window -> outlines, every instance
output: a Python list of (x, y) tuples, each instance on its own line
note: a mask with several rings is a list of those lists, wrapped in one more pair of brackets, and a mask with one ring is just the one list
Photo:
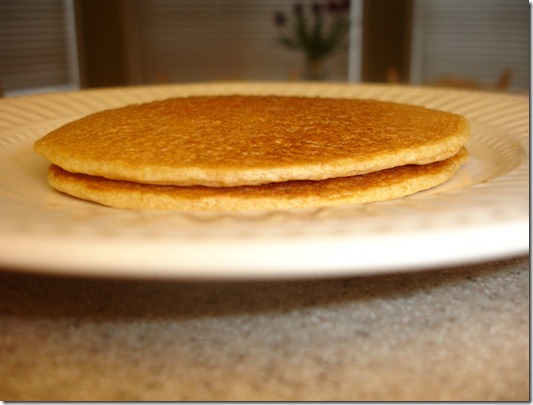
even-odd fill
[(527, 92), (529, 88), (529, 44), (530, 38), (529, 29), (530, 19), (528, 2), (524, 0), (415, 0), (414, 39), (412, 50), (411, 75), (413, 83), (434, 84), (453, 81), (472, 87)]
[(0, 94), (11, 95), (29, 91), (35, 92), (39, 90), (79, 88), (79, 81), (73, 13), (71, 0), (1, 0), (0, 5), (0, 77)]
[[(298, 53), (285, 49), (277, 43), (277, 34), (272, 15), (278, 10), (292, 13), (293, 3), (282, 0), (265, 1), (261, 0), (204, 0), (200, 2), (183, 0), (138, 0), (131, 3), (132, 7), (130, 61), (132, 82), (137, 83), (155, 83), (197, 81), (236, 80), (284, 80), (299, 79), (302, 73), (303, 57)], [(348, 52), (333, 58), (328, 66), (330, 79), (343, 81), (356, 76), (358, 63), (350, 64), (355, 73), (349, 74)], [(354, 24), (359, 24), (352, 28), (352, 38), (359, 42), (358, 30), (360, 23), (359, 8), (353, 5), (361, 3), (356, 0), (352, 2)], [(361, 46), (352, 40), (351, 56), (359, 61), (358, 51)], [(310, 2), (304, 3), (310, 7)]]

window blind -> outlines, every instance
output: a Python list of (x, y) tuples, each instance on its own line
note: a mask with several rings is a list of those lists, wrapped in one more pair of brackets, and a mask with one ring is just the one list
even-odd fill
[(5, 95), (15, 94), (19, 92), (56, 87), (62, 88), (78, 86), (78, 74), (73, 23), (72, 0), (1, 0), (0, 8), (0, 87)]
[[(303, 55), (286, 49), (277, 43), (277, 33), (273, 18), (276, 11), (284, 11), (289, 18), (293, 11), (293, 3), (282, 0), (265, 1), (261, 0), (205, 0), (192, 2), (185, 0), (136, 0), (133, 6), (131, 29), (131, 61), (133, 82), (142, 83), (229, 80), (284, 80), (299, 79), (304, 65)], [(329, 80), (348, 80), (348, 52), (333, 58), (327, 67)], [(310, 2), (303, 2), (305, 6), (312, 7)]]
[(529, 91), (529, 68), (530, 14), (528, 1), (521, 0), (415, 0), (414, 31), (411, 78), (414, 83), (432, 84), (447, 78), (461, 78), (466, 81), (479, 84), (482, 88), (494, 89), (507, 74), (509, 80), (508, 91)]

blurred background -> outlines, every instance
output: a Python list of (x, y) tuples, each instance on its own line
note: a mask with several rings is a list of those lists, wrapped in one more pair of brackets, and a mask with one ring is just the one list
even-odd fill
[(340, 82), (408, 83), (420, 85), (443, 86), (525, 93), (529, 92), (530, 6), (527, 0), (355, 0), (348, 1), (224, 0), (0, 0), (0, 94), (6, 97), (23, 94), (97, 87), (211, 81), (284, 81), (317, 80)]

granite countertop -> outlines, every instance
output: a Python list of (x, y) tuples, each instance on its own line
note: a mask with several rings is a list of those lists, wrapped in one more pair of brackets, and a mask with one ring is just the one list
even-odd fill
[(486, 263), (409, 273), (327, 279), (281, 281), (225, 282), (72, 278), (31, 274), (6, 270), (0, 271), (0, 400), (414, 400), (529, 400), (529, 256)]

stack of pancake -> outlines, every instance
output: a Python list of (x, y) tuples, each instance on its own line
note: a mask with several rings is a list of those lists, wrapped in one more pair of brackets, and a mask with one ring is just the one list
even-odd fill
[(409, 105), (371, 100), (281, 96), (231, 96), (197, 96), (167, 99), (98, 112), (58, 128), (35, 142), (35, 150), (51, 162), (48, 179), (53, 188), (79, 198), (118, 208), (158, 210), (241, 210), (300, 208), (381, 201), (403, 197), (438, 185), (449, 179), (467, 159), (465, 144), (469, 136), (469, 124), (465, 118), (455, 114)]

